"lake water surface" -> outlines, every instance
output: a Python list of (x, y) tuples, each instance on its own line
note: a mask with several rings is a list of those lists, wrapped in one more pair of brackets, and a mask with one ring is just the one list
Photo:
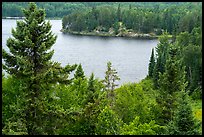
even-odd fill
[[(85, 36), (71, 35), (67, 34), (63, 34), (60, 30), (62, 28), (62, 24), (61, 20), (50, 20), (52, 26), (52, 30), (57, 36), (57, 40), (53, 47), (51, 48), (55, 50), (52, 60), (59, 62), (64, 66), (69, 63), (70, 64), (77, 64), (81, 63), (84, 70), (86, 76), (89, 76), (93, 72), (97, 78), (104, 79), (105, 75), (107, 61), (111, 61), (113, 66), (117, 71), (121, 79), (118, 83), (121, 84), (129, 82), (138, 82), (144, 78), (145, 78), (148, 73), (148, 66), (152, 48), (156, 47), (158, 43), (158, 40), (136, 39), (117, 37), (107, 37)], [(2, 45), (4, 49), (9, 50), (6, 46), (6, 41), (11, 35), (11, 27), (16, 28), (16, 20), (2, 19)]]

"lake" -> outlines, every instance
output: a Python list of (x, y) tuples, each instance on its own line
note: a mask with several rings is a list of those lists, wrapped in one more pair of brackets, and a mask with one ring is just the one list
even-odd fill
[[(63, 34), (60, 30), (62, 27), (62, 20), (50, 20), (52, 26), (52, 30), (57, 36), (57, 40), (53, 47), (51, 48), (55, 50), (52, 60), (59, 62), (64, 66), (67, 64), (77, 64), (81, 63), (84, 70), (86, 76), (90, 76), (92, 72), (94, 73), (96, 78), (104, 79), (105, 75), (106, 67), (108, 61), (112, 61), (112, 66), (117, 70), (118, 74), (121, 79), (118, 83), (119, 85), (129, 82), (138, 82), (146, 77), (148, 73), (148, 66), (152, 48), (156, 47), (158, 43), (158, 40), (136, 39), (120, 37), (107, 37), (87, 36), (83, 36), (67, 34)], [(16, 20), (6, 19), (2, 19), (2, 44), (4, 49), (9, 50), (6, 46), (6, 41), (11, 35), (11, 27), (16, 28)]]

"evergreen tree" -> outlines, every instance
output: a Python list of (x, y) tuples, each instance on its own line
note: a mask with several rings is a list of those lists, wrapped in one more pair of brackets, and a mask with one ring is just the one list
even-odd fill
[(52, 62), (51, 59), (54, 53), (54, 50), (49, 51), (55, 42), (57, 37), (52, 34), (51, 29), (51, 25), (49, 21), (47, 23), (45, 20), (45, 11), (41, 9), (38, 9), (35, 3), (30, 3), (28, 9), (24, 9), (23, 12), (26, 18), (22, 21), (17, 21), (17, 25), (16, 29), (12, 29), (13, 38), (9, 38), (7, 41), (7, 46), (11, 52), (6, 52), (3, 48), (3, 58), (5, 62), (3, 65), (3, 69), (5, 70), (14, 77), (23, 81), (25, 85), (24, 91), (26, 95), (26, 106), (21, 106), (25, 108), (25, 115), (26, 125), (27, 131), (29, 135), (36, 134), (43, 134), (43, 120), (41, 119), (46, 119), (46, 116), (42, 114), (46, 114), (44, 106), (42, 102), (45, 100), (45, 96), (48, 96), (49, 92), (45, 92), (51, 87), (50, 84), (59, 82), (65, 83), (69, 83), (70, 81), (68, 78), (70, 72), (75, 69), (75, 65), (73, 66), (68, 65), (63, 68), (59, 63)]
[(183, 91), (179, 93), (179, 102), (178, 106), (177, 111), (176, 111), (173, 119), (168, 126), (168, 134), (173, 135), (197, 135), (202, 133), (199, 133), (199, 129), (198, 129), (201, 123), (198, 122), (195, 118), (193, 114), (192, 108), (190, 104), (189, 105), (190, 100), (189, 99), (188, 94)]
[(105, 78), (104, 83), (106, 87), (107, 92), (108, 91), (110, 91), (108, 90), (113, 91), (116, 86), (117, 86), (119, 85), (115, 84), (115, 81), (120, 80), (119, 76), (117, 75), (117, 71), (116, 70), (112, 68), (112, 66), (111, 62), (108, 62), (107, 65), (107, 71), (104, 73), (106, 74)]
[(163, 74), (165, 70), (165, 67), (166, 61), (168, 57), (168, 49), (170, 44), (169, 42), (168, 33), (166, 32), (164, 32), (162, 36), (159, 39), (159, 43), (157, 47), (156, 48), (156, 61), (153, 73), (154, 84), (156, 88), (158, 88), (158, 84), (159, 76), (160, 73)]
[(186, 76), (188, 83), (187, 89), (190, 91), (189, 94), (189, 95), (194, 94), (194, 91), (199, 91), (195, 89), (197, 89), (201, 88), (202, 84), (202, 38), (202, 33), (200, 28), (194, 28), (191, 33), (186, 32), (178, 34), (175, 42), (177, 47), (180, 49), (180, 53), (178, 57), (178, 60), (181, 60), (183, 65), (186, 66)]
[(152, 77), (153, 76), (153, 72), (155, 64), (154, 51), (154, 49), (152, 49), (151, 57), (150, 57), (149, 70), (149, 77)]
[(86, 92), (87, 90), (87, 80), (84, 74), (84, 72), (81, 64), (79, 64), (74, 75), (74, 79), (75, 77), (73, 84), (74, 82), (74, 89), (77, 94), (77, 96), (79, 96), (79, 98), (78, 98), (79, 102), (83, 104), (84, 106), (87, 102)]
[(74, 76), (76, 79), (79, 78), (85, 79), (83, 78), (85, 77), (83, 69), (81, 64), (79, 64), (75, 73)]
[(116, 70), (112, 68), (112, 66), (111, 62), (108, 62), (107, 65), (107, 71), (105, 72), (106, 76), (105, 74), (105, 80), (103, 81), (105, 86), (105, 91), (107, 91), (107, 98), (111, 100), (111, 105), (112, 105), (114, 97), (114, 90), (116, 86), (117, 86), (119, 85), (115, 84), (115, 81), (120, 80), (119, 75), (118, 77), (117, 72)]
[(88, 84), (88, 89), (87, 87), (88, 91), (88, 97), (89, 97), (88, 101), (93, 103), (94, 101), (94, 94), (96, 91), (94, 83), (95, 85), (94, 81), (95, 82), (94, 78), (94, 74), (92, 73), (89, 79)]
[(157, 98), (158, 105), (162, 108), (161, 113), (162, 113), (161, 120), (164, 120), (160, 123), (162, 124), (165, 124), (172, 120), (173, 113), (176, 107), (176, 94), (181, 91), (185, 91), (186, 85), (187, 84), (185, 80), (185, 67), (181, 67), (181, 65), (180, 61), (176, 60), (176, 55), (177, 49), (172, 46), (169, 51), (169, 58), (166, 63), (165, 67), (166, 69), (164, 73), (159, 75), (159, 80), (160, 94)]
[(121, 8), (119, 3), (117, 11), (117, 18), (118, 22), (121, 22), (122, 18), (121, 20)]

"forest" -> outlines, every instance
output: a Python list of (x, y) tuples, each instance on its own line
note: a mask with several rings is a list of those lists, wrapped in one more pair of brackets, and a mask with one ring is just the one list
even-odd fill
[[(147, 7), (153, 9), (156, 7), (164, 8), (179, 5), (187, 5), (188, 8), (191, 8), (192, 5), (196, 3), (187, 2), (163, 2), (159, 3), (151, 2), (107, 2), (109, 3), (103, 2), (65, 2), (67, 3), (59, 2), (36, 2), (36, 5), (40, 8), (44, 8), (46, 13), (46, 17), (50, 18), (55, 17), (53, 18), (57, 17), (61, 18), (66, 15), (69, 14), (73, 13), (71, 12), (82, 10), (82, 11), (86, 10), (90, 10), (92, 7), (107, 6), (118, 7), (118, 4), (122, 4), (120, 5), (124, 7), (129, 7), (129, 5), (140, 7)], [(21, 9), (24, 8), (26, 8), (28, 6), (28, 2), (3, 2), (2, 5), (2, 16), (5, 17), (20, 17), (24, 16), (24, 15)], [(199, 5), (201, 5), (201, 3), (197, 3)]]
[(202, 9), (200, 4), (192, 4), (189, 6), (188, 4), (178, 5), (169, 4), (166, 8), (160, 8), (163, 7), (159, 5), (155, 5), (151, 7), (146, 7), (134, 6), (131, 4), (127, 7), (128, 6), (123, 6), (119, 3), (117, 7), (109, 5), (110, 6), (102, 6), (94, 7), (90, 10), (84, 11), (83, 13), (80, 11), (74, 12), (63, 17), (62, 24), (64, 30), (81, 32), (81, 31), (90, 32), (107, 32), (112, 33), (116, 35), (120, 35), (124, 36), (131, 32), (138, 33), (147, 33), (151, 35), (160, 35), (166, 30), (169, 34), (173, 34), (173, 33), (177, 34), (184, 31), (190, 32), (194, 29), (192, 28), (201, 26), (202, 14)]
[[(202, 19), (202, 4), (198, 2), (139, 2), (108, 2), (110, 3), (102, 2), (69, 2), (65, 3), (59, 2), (36, 2), (36, 5), (46, 10), (46, 18), (55, 18), (62, 19), (62, 25), (65, 32), (67, 30), (72, 32), (74, 31), (79, 32), (83, 31), (88, 32), (94, 32), (98, 31), (103, 32), (111, 32), (115, 35), (124, 35), (128, 32), (147, 33), (154, 35), (161, 35), (164, 30), (168, 30), (169, 34), (175, 33), (179, 33), (185, 31), (191, 32), (194, 26), (200, 26)], [(21, 8), (25, 8), (28, 4), (27, 2), (20, 2), (6, 3), (6, 2), (2, 4), (2, 17), (22, 17), (23, 15)]]
[[(12, 29), (12, 37), (7, 39), (7, 45), (9, 52), (2, 48), (2, 68), (8, 74), (2, 73), (2, 134), (5, 135), (202, 135), (202, 13), (201, 3), (128, 3), (124, 4), (120, 3), (111, 3), (109, 6), (104, 3), (50, 3), (32, 2), (30, 3), (13, 3), (12, 6), (4, 2), (2, 6), (4, 10), (2, 16), (24, 16), (26, 19), (17, 21), (17, 27)], [(50, 17), (63, 17), (62, 29), (70, 29), (76, 31), (92, 31), (101, 25), (106, 31), (118, 24), (122, 24), (136, 32), (149, 33), (157, 29), (163, 30), (159, 36), (159, 42), (156, 48), (152, 50), (149, 60), (148, 75), (141, 82), (126, 83), (120, 86), (115, 83), (121, 79), (116, 70), (111, 62), (107, 62), (107, 67), (104, 79), (100, 79), (95, 77), (94, 73), (89, 77), (84, 74), (83, 66), (80, 64), (68, 64), (64, 67), (58, 62), (51, 61), (54, 51), (50, 49), (56, 43), (57, 37), (51, 30), (51, 25), (49, 21), (46, 21), (46, 15)], [(65, 8), (55, 8), (61, 12), (51, 14), (47, 11), (57, 6), (67, 7)], [(23, 6), (22, 11), (8, 13)], [(85, 8), (86, 12), (77, 11), (78, 8)], [(179, 5), (179, 9), (174, 7)], [(168, 35), (172, 35), (171, 39)], [(72, 78), (70, 74), (74, 74)]]

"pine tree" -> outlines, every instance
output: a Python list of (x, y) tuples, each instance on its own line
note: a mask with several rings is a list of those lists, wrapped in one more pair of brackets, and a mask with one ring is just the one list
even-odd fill
[(155, 87), (158, 88), (158, 82), (160, 72), (162, 74), (163, 74), (165, 70), (165, 67), (166, 61), (168, 57), (168, 49), (170, 44), (168, 40), (168, 33), (166, 32), (164, 32), (162, 36), (159, 39), (159, 43), (157, 47), (156, 48), (156, 61), (155, 66), (153, 72), (153, 78)]
[(121, 20), (121, 8), (119, 3), (117, 11), (117, 16), (118, 22), (121, 22), (122, 18)]
[(94, 94), (96, 90), (94, 86), (95, 86), (94, 83), (95, 82), (94, 78), (94, 74), (92, 73), (89, 79), (88, 84), (88, 89), (87, 87), (88, 91), (88, 97), (89, 97), (88, 101), (94, 103)]
[(27, 97), (26, 99), (26, 106), (21, 106), (26, 108), (25, 111), (26, 115), (25, 117), (26, 121), (26, 125), (27, 131), (29, 135), (36, 134), (42, 134), (43, 126), (42, 113), (46, 114), (45, 113), (43, 109), (45, 109), (42, 102), (45, 98), (44, 96), (48, 96), (49, 92), (45, 92), (51, 87), (50, 84), (60, 83), (69, 83), (70, 81), (68, 78), (70, 72), (74, 70), (76, 66), (72, 66), (68, 65), (64, 67), (64, 68), (60, 66), (60, 63), (52, 62), (51, 59), (54, 53), (54, 50), (50, 50), (52, 46), (56, 41), (57, 37), (51, 32), (51, 25), (49, 21), (47, 23), (45, 20), (45, 11), (42, 9), (38, 9), (35, 3), (30, 3), (28, 9), (24, 9), (23, 12), (26, 18), (22, 21), (17, 21), (17, 25), (16, 29), (12, 29), (13, 38), (9, 38), (7, 41), (7, 46), (11, 52), (6, 52), (3, 48), (3, 57), (5, 64), (3, 64), (3, 69), (7, 71), (7, 73), (18, 79), (22, 80), (26, 86), (24, 89), (24, 91)]
[(111, 62), (108, 62), (107, 65), (107, 71), (105, 72), (106, 76), (105, 74), (105, 80), (103, 81), (105, 86), (105, 91), (107, 91), (107, 98), (111, 100), (111, 104), (109, 105), (112, 105), (114, 97), (114, 90), (116, 86), (117, 86), (119, 85), (115, 84), (115, 81), (120, 80), (119, 75), (118, 77), (117, 72), (116, 70), (112, 68), (112, 66)]
[(87, 88), (86, 90), (87, 86), (87, 79), (85, 77), (83, 69), (81, 64), (79, 64), (76, 71), (74, 75), (74, 90), (76, 90), (76, 92), (79, 97), (78, 99), (80, 100), (79, 102), (83, 103), (81, 104), (86, 104), (86, 94)]
[(74, 75), (75, 78), (78, 79), (76, 78), (80, 78), (84, 79), (85, 75), (84, 77), (84, 72), (81, 64), (78, 65), (80, 66), (78, 66), (76, 71)]
[(153, 77), (153, 72), (155, 64), (154, 51), (154, 49), (152, 49), (151, 57), (150, 57), (149, 70), (149, 77)]
[(185, 67), (181, 67), (181, 65), (180, 61), (176, 60), (176, 57), (177, 49), (172, 46), (171, 47), (169, 51), (169, 58), (166, 63), (165, 67), (166, 69), (164, 73), (162, 74), (160, 74), (159, 79), (160, 95), (157, 97), (157, 101), (159, 105), (162, 109), (162, 115), (161, 120), (163, 120), (162, 124), (165, 124), (172, 120), (174, 109), (175, 111), (176, 105), (176, 94), (181, 91), (185, 91), (186, 86), (187, 84), (185, 78)]
[(179, 104), (174, 116), (173, 119), (168, 126), (168, 134), (173, 135), (197, 135), (202, 133), (199, 133), (199, 125), (202, 124), (198, 122), (193, 115), (192, 107), (190, 106), (189, 101), (190, 103), (188, 94), (183, 91), (179, 93)]

